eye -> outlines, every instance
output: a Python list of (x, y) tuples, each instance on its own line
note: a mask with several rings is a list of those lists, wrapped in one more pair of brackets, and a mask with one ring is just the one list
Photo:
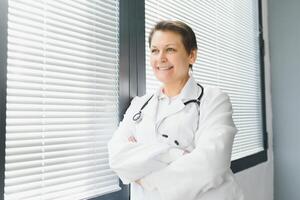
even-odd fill
[(172, 53), (176, 51), (174, 48), (169, 47), (169, 48), (166, 49), (166, 50), (168, 53)]
[(151, 53), (153, 54), (157, 54), (158, 53), (158, 49), (151, 49)]

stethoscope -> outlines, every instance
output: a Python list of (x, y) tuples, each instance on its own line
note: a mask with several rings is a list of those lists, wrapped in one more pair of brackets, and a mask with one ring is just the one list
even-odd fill
[[(148, 102), (153, 98), (154, 94), (143, 104), (143, 105), (138, 112), (134, 115), (132, 119), (137, 123), (139, 123), (142, 119), (142, 113), (143, 109), (147, 106)], [(201, 85), (197, 83), (197, 85), (201, 88), (201, 92), (197, 99), (193, 99), (186, 102), (184, 102), (184, 104), (185, 106), (189, 104), (190, 103), (195, 103), (199, 106), (200, 106), (200, 102), (204, 92), (204, 89), (202, 85), (201, 87)]]

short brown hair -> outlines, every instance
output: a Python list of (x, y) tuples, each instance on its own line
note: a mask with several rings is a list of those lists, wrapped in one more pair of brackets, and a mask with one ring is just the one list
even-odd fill
[[(198, 49), (197, 44), (196, 37), (194, 32), (191, 27), (190, 27), (186, 24), (180, 21), (163, 20), (165, 21), (163, 21), (158, 22), (151, 30), (148, 39), (149, 49), (151, 46), (152, 38), (154, 33), (157, 31), (169, 31), (177, 33), (181, 36), (183, 45), (184, 45), (186, 51), (189, 55), (192, 51), (192, 50), (196, 50)], [(192, 65), (190, 65), (190, 68), (192, 68)]]

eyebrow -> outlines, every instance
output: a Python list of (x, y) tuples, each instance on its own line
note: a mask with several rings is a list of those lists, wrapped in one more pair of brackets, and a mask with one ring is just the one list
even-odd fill
[[(172, 46), (172, 45), (175, 46), (177, 45), (175, 43), (171, 43), (166, 45), (165, 46), (165, 47)], [(154, 45), (152, 46), (150, 47), (152, 48), (158, 48)]]

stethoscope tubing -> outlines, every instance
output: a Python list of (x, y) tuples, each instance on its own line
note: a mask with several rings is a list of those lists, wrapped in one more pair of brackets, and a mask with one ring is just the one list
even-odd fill
[[(133, 116), (132, 120), (138, 123), (139, 122), (142, 120), (142, 112), (143, 110), (147, 105), (152, 98), (153, 98), (154, 94), (143, 104), (143, 105), (137, 113)], [(198, 98), (197, 99), (193, 99), (186, 102), (184, 102), (184, 104), (185, 106), (189, 104), (190, 103), (196, 103), (199, 107), (200, 105), (200, 104), (202, 97), (204, 93), (204, 89), (203, 86), (198, 83), (196, 84), (201, 88), (201, 92)]]

